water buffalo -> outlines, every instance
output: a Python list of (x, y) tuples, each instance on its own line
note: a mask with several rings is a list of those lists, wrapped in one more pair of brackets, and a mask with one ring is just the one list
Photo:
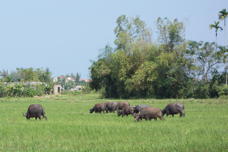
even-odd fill
[(41, 119), (41, 117), (45, 118), (47, 121), (47, 116), (46, 118), (45, 113), (43, 107), (39, 104), (31, 104), (31, 106), (30, 104), (26, 113), (23, 115), (28, 119), (35, 117), (33, 118), (37, 119), (37, 118)]
[(133, 111), (134, 113), (138, 113), (144, 108), (149, 107), (151, 106), (145, 105), (136, 105), (137, 106), (134, 106)]
[(117, 102), (108, 102), (105, 104), (105, 108), (106, 112), (115, 112), (117, 109)]
[(180, 114), (180, 118), (181, 117), (185, 116), (184, 109), (184, 105), (180, 103), (171, 103), (167, 105), (162, 111), (163, 117), (166, 113), (167, 116), (170, 115), (174, 116), (176, 114)]
[(162, 112), (161, 109), (152, 107), (146, 107), (142, 109), (139, 113), (134, 115), (136, 121), (143, 120), (141, 119), (149, 120), (153, 119), (157, 120), (158, 117), (160, 120), (163, 120)]
[(96, 112), (94, 113), (100, 113), (105, 111), (106, 103), (97, 103), (99, 104), (95, 104), (93, 107), (93, 108), (90, 109), (90, 113)]
[(126, 107), (130, 106), (131, 105), (127, 102), (118, 102), (116, 108), (117, 106), (117, 110), (121, 110), (125, 108)]
[(133, 107), (127, 106), (125, 107), (121, 110), (118, 110), (117, 113), (118, 116), (123, 116), (121, 117), (126, 116), (133, 114)]

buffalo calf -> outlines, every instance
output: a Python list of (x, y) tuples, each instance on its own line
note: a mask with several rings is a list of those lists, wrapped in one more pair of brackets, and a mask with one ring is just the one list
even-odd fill
[(133, 107), (133, 111), (134, 113), (138, 113), (144, 108), (149, 107), (151, 106), (145, 105), (137, 105)]
[(133, 114), (133, 107), (127, 106), (125, 107), (121, 110), (118, 110), (117, 113), (118, 116), (123, 116), (121, 117), (131, 115)]
[(161, 109), (152, 107), (146, 107), (142, 109), (139, 113), (134, 115), (136, 121), (143, 120), (141, 119), (149, 120), (153, 119), (157, 120), (158, 117), (160, 120), (163, 120), (162, 112)]

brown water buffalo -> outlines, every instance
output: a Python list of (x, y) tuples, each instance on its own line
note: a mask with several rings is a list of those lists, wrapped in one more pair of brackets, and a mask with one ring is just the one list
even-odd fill
[(41, 121), (41, 117), (45, 118), (47, 121), (47, 116), (46, 118), (45, 113), (43, 107), (39, 104), (33, 104), (29, 105), (27, 112), (23, 115), (28, 119), (33, 118), (37, 119), (38, 117)]
[(105, 105), (105, 111), (108, 112), (115, 112), (117, 109), (117, 102), (107, 102)]
[(122, 116), (123, 117), (124, 116), (133, 115), (133, 107), (127, 106), (125, 106), (122, 110), (118, 110), (117, 113), (118, 116)]
[(180, 103), (171, 103), (167, 105), (162, 111), (163, 117), (166, 113), (167, 116), (170, 115), (174, 116), (176, 114), (180, 114), (180, 117), (184, 117), (185, 116), (184, 109), (184, 105)]
[(130, 106), (131, 105), (127, 102), (118, 102), (117, 105), (117, 110), (121, 110), (126, 107)]
[(141, 119), (149, 120), (153, 119), (157, 120), (158, 117), (160, 120), (163, 120), (162, 112), (161, 109), (152, 107), (146, 107), (142, 109), (141, 110), (138, 114), (135, 114), (134, 116), (136, 121), (143, 120)]
[(149, 107), (151, 106), (145, 105), (137, 105), (133, 107), (133, 111), (134, 113), (138, 113), (144, 108)]
[(100, 113), (105, 111), (106, 103), (97, 103), (99, 104), (95, 104), (93, 107), (93, 108), (90, 109), (90, 113), (96, 112), (94, 113)]

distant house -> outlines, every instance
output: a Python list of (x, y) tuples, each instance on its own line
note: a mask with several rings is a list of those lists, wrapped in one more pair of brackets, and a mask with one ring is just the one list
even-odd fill
[(58, 80), (65, 80), (66, 82), (73, 81), (73, 82), (76, 81), (75, 78), (74, 78), (70, 76), (65, 76), (61, 75), (61, 76), (56, 77), (52, 80), (55, 82), (58, 82)]
[(54, 85), (53, 90), (53, 94), (58, 95), (56, 94), (61, 94), (62, 90), (63, 92), (63, 87), (62, 86), (57, 84), (58, 85)]
[(59, 79), (64, 79), (66, 77), (62, 75), (57, 78)]
[(74, 78), (70, 77), (66, 77), (66, 82), (73, 81), (73, 82), (76, 81)]

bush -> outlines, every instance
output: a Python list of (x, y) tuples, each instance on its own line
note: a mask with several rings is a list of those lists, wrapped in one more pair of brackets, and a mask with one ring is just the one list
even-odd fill
[(196, 87), (194, 91), (194, 98), (209, 98), (209, 84), (205, 84), (201, 83), (202, 84), (199, 83)]
[(0, 83), (0, 97), (4, 97), (6, 93), (5, 89), (4, 84)]
[(52, 90), (52, 86), (50, 85), (43, 84), (35, 85), (26, 85), (21, 83), (17, 83), (5, 84), (1, 83), (0, 86), (0, 97), (10, 96), (11, 97), (28, 97), (41, 96), (45, 94), (50, 94), (51, 90)]
[(35, 89), (30, 87), (26, 87), (23, 93), (24, 93), (23, 96), (26, 97), (33, 97), (37, 95), (37, 93)]
[(14, 84), (16, 85), (9, 84), (11, 85), (6, 85), (6, 96), (8, 96), (15, 97), (13, 96), (18, 97), (23, 96), (24, 92), (23, 94), (24, 90), (24, 86), (20, 84)]
[(82, 92), (85, 93), (90, 93), (92, 90), (90, 86), (89, 85), (85, 85), (82, 89)]
[(219, 96), (228, 96), (228, 86), (225, 85), (220, 87)]

